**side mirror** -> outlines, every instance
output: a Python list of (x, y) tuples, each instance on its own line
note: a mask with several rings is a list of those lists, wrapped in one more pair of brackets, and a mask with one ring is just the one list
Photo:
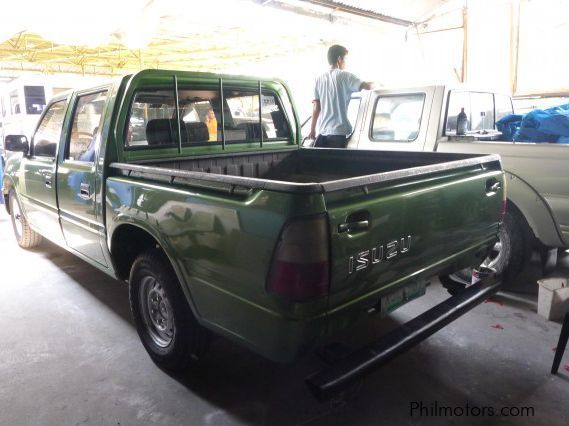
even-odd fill
[(26, 156), (29, 152), (29, 143), (25, 135), (6, 135), (5, 138), (5, 148), (7, 151), (18, 152), (23, 152)]

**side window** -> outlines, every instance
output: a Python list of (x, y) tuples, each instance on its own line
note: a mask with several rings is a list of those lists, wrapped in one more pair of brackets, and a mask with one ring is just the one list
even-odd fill
[(65, 113), (65, 99), (51, 104), (42, 119), (33, 137), (33, 155), (47, 157), (55, 157), (57, 145), (60, 139)]
[(125, 147), (152, 146), (177, 146), (177, 126), (174, 126), (174, 118), (176, 113), (175, 102), (175, 94), (173, 90), (144, 90), (136, 93), (131, 106), (125, 137)]
[(107, 91), (100, 92), (79, 96), (74, 111), (70, 138), (66, 158), (78, 161), (94, 162), (95, 157), (96, 140), (99, 134), (99, 129), (103, 111), (107, 97)]
[(240, 90), (234, 89), (224, 89), (224, 97), (227, 105), (224, 118), (225, 122), (225, 138), (227, 142), (259, 142), (262, 134), (263, 140), (278, 140), (289, 139), (291, 135), (291, 131), (285, 114), (277, 96), (270, 92), (262, 91), (261, 113), (261, 121), (259, 118), (259, 94), (257, 90), (251, 89)]
[(496, 121), (498, 121), (504, 117), (508, 115), (513, 114), (513, 110), (511, 98), (506, 95), (495, 94), (494, 97), (495, 101)]
[(371, 139), (375, 141), (398, 141), (409, 142), (414, 140), (418, 137), (425, 98), (425, 93), (416, 94), (385, 96), (378, 98), (375, 106), (371, 131)]

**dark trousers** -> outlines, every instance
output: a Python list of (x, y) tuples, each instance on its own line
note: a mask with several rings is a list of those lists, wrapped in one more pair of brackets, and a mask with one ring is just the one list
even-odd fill
[(319, 135), (314, 143), (314, 147), (335, 148), (346, 148), (347, 142), (347, 137), (344, 135)]

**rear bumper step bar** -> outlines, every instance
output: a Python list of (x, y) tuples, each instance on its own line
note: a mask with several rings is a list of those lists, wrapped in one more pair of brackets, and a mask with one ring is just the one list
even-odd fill
[(493, 273), (492, 275), (469, 287), (459, 294), (449, 298), (370, 344), (327, 366), (307, 378), (306, 383), (314, 395), (319, 400), (325, 400), (340, 392), (368, 373), (382, 366), (399, 355), (410, 349), (451, 322), (455, 320), (498, 291), (501, 284)]

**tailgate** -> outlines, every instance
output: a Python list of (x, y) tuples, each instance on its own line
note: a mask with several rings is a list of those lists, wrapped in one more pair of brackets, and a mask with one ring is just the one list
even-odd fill
[(498, 161), (489, 170), (488, 165), (480, 164), (454, 169), (445, 168), (441, 163), (441, 171), (413, 175), (365, 186), (326, 193), (325, 198), (329, 219), (331, 242), (331, 270), (330, 309), (334, 309), (360, 301), (365, 298), (379, 296), (385, 290), (395, 289), (397, 285), (415, 277), (434, 275), (462, 257), (472, 262), (473, 251), (491, 244), (497, 236), (504, 189), (503, 175)]

